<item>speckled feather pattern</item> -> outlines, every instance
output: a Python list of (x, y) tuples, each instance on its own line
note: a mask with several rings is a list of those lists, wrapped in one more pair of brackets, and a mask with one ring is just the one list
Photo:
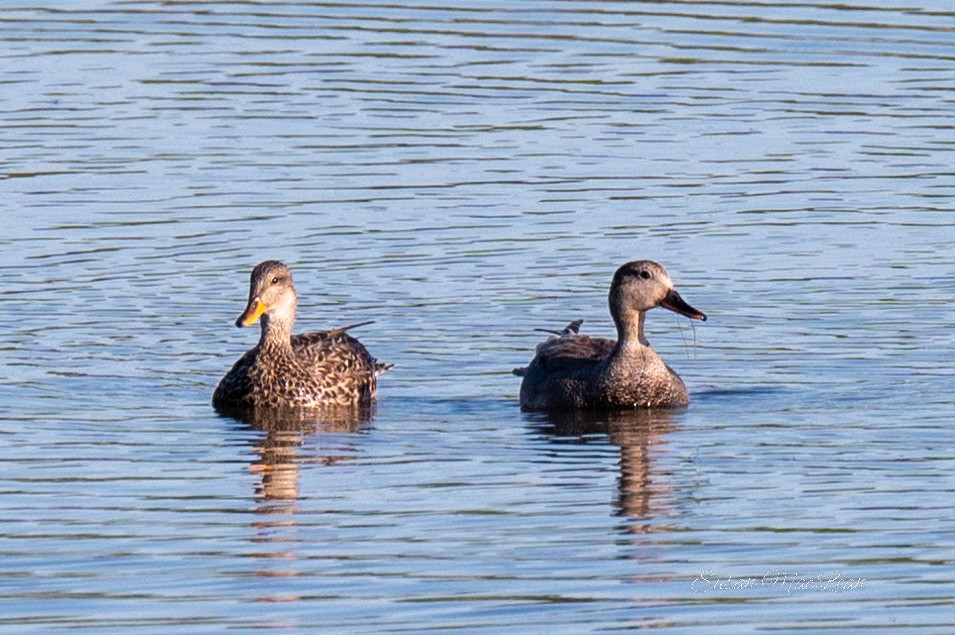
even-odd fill
[(378, 374), (387, 368), (376, 361), (359, 341), (342, 330), (309, 333), (292, 336), (289, 347), (273, 346), (268, 342), (259, 345), (244, 354), (221, 380), (213, 396), (213, 404), (219, 408), (302, 407), (347, 406), (370, 402), (376, 398)]
[(298, 408), (319, 409), (368, 405), (376, 399), (377, 376), (392, 366), (377, 362), (358, 340), (346, 332), (367, 322), (332, 330), (292, 335), (297, 299), (292, 280), (291, 272), (285, 264), (277, 261), (264, 261), (254, 269), (250, 278), (249, 302), (246, 309), (236, 322), (237, 326), (248, 326), (261, 319), (261, 335), (258, 345), (244, 354), (221, 380), (213, 395), (213, 404), (218, 410), (230, 413), (237, 411)]

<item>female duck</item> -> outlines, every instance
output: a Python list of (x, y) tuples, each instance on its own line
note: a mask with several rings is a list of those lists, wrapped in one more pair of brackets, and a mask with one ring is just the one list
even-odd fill
[(353, 406), (367, 404), (375, 400), (378, 375), (392, 366), (377, 362), (358, 340), (346, 334), (347, 330), (360, 324), (333, 330), (292, 335), (297, 299), (290, 269), (281, 261), (265, 261), (256, 266), (251, 274), (249, 300), (245, 310), (235, 322), (238, 327), (249, 326), (260, 320), (261, 333), (258, 345), (244, 354), (221, 380), (213, 395), (213, 405), (219, 411), (230, 411), (263, 408), (318, 408), (332, 406)]
[(537, 347), (535, 357), (526, 368), (515, 369), (514, 373), (523, 377), (520, 393), (520, 407), (529, 410), (590, 409), (624, 409), (687, 406), (689, 399), (687, 389), (678, 375), (663, 362), (644, 336), (645, 311), (660, 306), (694, 319), (706, 320), (706, 315), (684, 302), (663, 267), (653, 261), (633, 261), (623, 265), (616, 271), (609, 292), (610, 311), (617, 329), (618, 341), (586, 337), (578, 334), (580, 321), (573, 322), (555, 337), (550, 337)]

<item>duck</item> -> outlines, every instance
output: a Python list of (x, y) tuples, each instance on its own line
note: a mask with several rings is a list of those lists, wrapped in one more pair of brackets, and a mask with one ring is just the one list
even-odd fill
[(226, 413), (275, 408), (292, 409), (336, 407), (340, 406), (359, 407), (376, 401), (378, 376), (394, 366), (377, 361), (359, 340), (349, 335), (348, 331), (372, 322), (364, 322), (334, 329), (292, 335), (298, 299), (290, 268), (279, 260), (267, 260), (257, 265), (251, 273), (248, 302), (245, 309), (235, 322), (237, 327), (247, 327), (260, 322), (260, 337), (257, 345), (240, 357), (220, 381), (213, 394), (212, 403), (216, 410)]
[(679, 375), (663, 361), (650, 345), (644, 334), (646, 312), (659, 306), (693, 319), (705, 321), (707, 316), (687, 303), (679, 294), (664, 267), (652, 260), (636, 260), (621, 265), (614, 274), (608, 295), (609, 307), (617, 332), (617, 340), (590, 337), (579, 333), (582, 322), (578, 319), (537, 345), (534, 357), (528, 366), (514, 369), (513, 374), (522, 377), (519, 399), (521, 409), (532, 411), (583, 410), (611, 410), (686, 407), (689, 402), (689, 392)]

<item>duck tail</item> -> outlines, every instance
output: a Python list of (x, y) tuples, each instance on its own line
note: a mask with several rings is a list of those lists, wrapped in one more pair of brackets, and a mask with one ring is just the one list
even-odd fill
[(562, 335), (579, 334), (581, 325), (582, 325), (583, 321), (582, 319), (571, 321), (560, 334)]
[(331, 336), (342, 334), (349, 330), (374, 323), (374, 320), (357, 323), (333, 329), (327, 332), (330, 337)]
[(394, 367), (394, 363), (384, 363), (376, 361), (374, 365), (374, 373), (376, 377), (380, 376), (380, 375)]
[(563, 330), (559, 331), (551, 329), (539, 328), (535, 328), (534, 331), (548, 333), (559, 337), (564, 336), (579, 334), (580, 328), (584, 320), (576, 320), (569, 323)]

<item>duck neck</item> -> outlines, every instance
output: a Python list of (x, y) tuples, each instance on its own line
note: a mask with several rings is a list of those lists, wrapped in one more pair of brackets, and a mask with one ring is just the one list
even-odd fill
[(614, 312), (613, 316), (617, 331), (617, 343), (615, 355), (631, 356), (641, 353), (649, 344), (644, 335), (645, 311), (636, 311), (625, 310)]
[(624, 360), (641, 356), (649, 346), (644, 334), (645, 311), (631, 307), (627, 300), (625, 290), (614, 284), (608, 297), (609, 309), (617, 330), (617, 345), (612, 357), (616, 360)]
[(282, 316), (265, 314), (260, 318), (261, 329), (259, 349), (273, 353), (283, 353), (291, 350), (291, 338), (294, 319), (284, 318)]

